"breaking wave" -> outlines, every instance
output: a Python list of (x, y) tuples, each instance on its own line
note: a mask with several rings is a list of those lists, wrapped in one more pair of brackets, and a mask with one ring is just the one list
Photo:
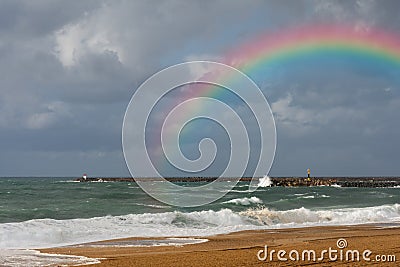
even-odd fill
[[(312, 210), (305, 208), (294, 209), (282, 211), (274, 210), (264, 207), (237, 212), (227, 209), (222, 209), (218, 211), (209, 210), (189, 212), (179, 212), (179, 211), (159, 213), (132, 214), (121, 216), (108, 216), (85, 219), (55, 220), (51, 219), (38, 219), (15, 223), (6, 223), (0, 224), (0, 248), (35, 248), (61, 246), (102, 240), (129, 237), (198, 236), (207, 236), (243, 230), (256, 229), (299, 227), (318, 225), (341, 225), (387, 222), (400, 223), (400, 204), (379, 206), (360, 208), (350, 208), (323, 210)], [(231, 203), (242, 205), (248, 201), (258, 202), (257, 197), (230, 200)]]
[(263, 202), (262, 200), (254, 196), (253, 196), (249, 198), (246, 198), (248, 197), (232, 199), (228, 201), (222, 202), (224, 203), (240, 205), (245, 205), (245, 206), (253, 204), (262, 204)]
[(342, 225), (359, 224), (385, 222), (396, 222), (400, 223), (400, 204), (395, 204), (393, 205), (386, 205), (373, 207), (357, 208), (349, 208), (325, 210), (312, 210), (302, 207), (302, 208), (283, 211), (277, 211), (266, 208), (258, 209), (250, 209), (239, 213), (242, 215), (255, 220), (260, 224), (276, 227), (308, 226), (319, 225)]

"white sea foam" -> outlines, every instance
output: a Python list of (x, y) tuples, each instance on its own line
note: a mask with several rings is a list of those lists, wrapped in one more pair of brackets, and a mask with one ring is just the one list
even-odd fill
[(112, 241), (114, 240), (98, 243), (84, 244), (73, 247), (83, 247), (81, 246), (90, 247), (147, 247), (170, 246), (182, 246), (190, 244), (197, 244), (206, 242), (210, 241), (207, 239), (201, 238), (168, 238), (164, 239), (150, 239), (136, 240), (116, 241)]
[(323, 195), (319, 195), (319, 197), (324, 198), (330, 198), (330, 196), (329, 195), (321, 194)]
[(135, 205), (140, 206), (142, 206), (149, 207), (162, 209), (169, 208), (171, 207), (166, 205), (161, 205), (147, 204), (139, 203), (135, 203)]
[(176, 212), (133, 214), (121, 216), (108, 216), (85, 219), (56, 220), (52, 219), (38, 219), (15, 223), (8, 223), (0, 224), (0, 248), (38, 248), (59, 246), (98, 241), (103, 240), (136, 236), (141, 237), (174, 236), (204, 236), (241, 230), (250, 229), (254, 226), (249, 220), (229, 209), (223, 209), (219, 211), (206, 210), (187, 213), (175, 211)]
[(50, 219), (39, 219), (16, 223), (6, 223), (0, 224), (0, 248), (35, 248), (61, 246), (127, 237), (166, 237), (189, 236), (205, 236), (251, 229), (261, 229), (291, 227), (301, 227), (313, 225), (339, 225), (369, 223), (400, 223), (400, 204), (393, 204), (373, 207), (359, 208), (345, 208), (326, 210), (313, 210), (302, 208), (283, 211), (275, 211), (267, 208), (251, 209), (240, 212), (235, 212), (230, 209), (198, 211), (186, 213), (177, 211), (173, 212), (137, 214), (119, 216), (108, 216), (85, 219), (56, 220)]
[(225, 203), (240, 205), (244, 205), (257, 204), (262, 204), (263, 202), (262, 200), (254, 196), (251, 196), (253, 197), (247, 198), (248, 197), (232, 199), (228, 201), (222, 202)]
[(243, 187), (249, 187), (249, 185), (247, 184), (243, 184), (239, 185), (236, 185), (234, 186), (238, 188)]
[(296, 198), (301, 199), (307, 199), (322, 198), (330, 198), (330, 196), (329, 195), (321, 194), (312, 195), (302, 194), (293, 194), (299, 196)]
[(270, 178), (271, 177), (265, 176), (264, 177), (259, 179), (259, 181), (258, 186), (261, 187), (270, 187), (272, 184), (272, 182)]
[(249, 189), (245, 190), (237, 190), (233, 189), (231, 190), (224, 190), (224, 192), (228, 192), (241, 193), (250, 193), (254, 191)]
[(240, 214), (254, 219), (261, 224), (276, 227), (296, 227), (316, 225), (344, 225), (369, 223), (390, 222), (400, 223), (400, 204), (393, 204), (373, 207), (357, 208), (348, 208), (325, 210), (312, 210), (304, 208), (295, 209), (284, 211), (275, 211), (267, 208), (259, 209), (251, 209), (246, 211), (240, 212)]
[(316, 197), (313, 195), (307, 195), (298, 197), (300, 199), (313, 199)]
[(38, 251), (34, 250), (30, 250), (0, 249), (0, 266), (5, 267), (23, 267), (28, 266), (32, 267), (53, 266), (73, 266), (95, 264), (100, 263), (99, 259), (88, 258), (83, 256), (66, 255), (58, 254), (52, 254), (42, 253)]

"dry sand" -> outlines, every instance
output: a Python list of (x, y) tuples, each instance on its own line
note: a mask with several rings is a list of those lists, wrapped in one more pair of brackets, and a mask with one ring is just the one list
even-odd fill
[[(383, 227), (379, 225), (364, 225), (360, 226), (347, 226), (317, 227), (290, 229), (246, 231), (208, 237), (209, 241), (205, 243), (177, 246), (143, 247), (92, 247), (88, 245), (77, 247), (69, 247), (46, 249), (42, 249), (41, 252), (78, 255), (94, 258), (103, 258), (100, 264), (90, 266), (108, 267), (123, 266), (225, 266), (304, 266), (308, 265), (319, 266), (400, 266), (400, 227)], [(269, 250), (285, 250), (288, 261), (279, 261), (275, 252), (272, 261), (268, 258), (264, 261), (258, 260), (257, 253), (264, 248), (266, 244)], [(346, 261), (346, 254), (347, 250), (358, 250), (360, 254), (360, 261)], [(301, 254), (303, 250), (315, 250), (317, 261), (307, 261), (308, 255), (305, 253), (306, 261), (301, 261)], [(324, 253), (324, 260), (318, 260), (322, 250), (328, 250), (329, 246), (338, 253), (332, 252), (332, 257), (338, 254), (338, 260), (330, 262), (328, 253)], [(389, 261), (388, 255), (395, 255), (397, 262), (379, 262), (374, 259), (378, 255), (385, 255)], [(343, 253), (343, 261), (340, 260), (340, 250), (337, 246), (337, 241), (340, 237), (347, 240), (347, 247), (342, 249)], [(291, 261), (288, 254), (292, 249), (299, 252), (300, 261)], [(367, 249), (373, 251), (368, 257), (371, 261), (364, 260), (362, 254)], [(144, 237), (118, 240), (124, 242), (146, 240)], [(111, 241), (103, 241), (104, 245)], [(265, 255), (261, 252), (260, 257)], [(296, 256), (294, 251), (292, 257)], [(97, 245), (102, 243), (98, 241)]]

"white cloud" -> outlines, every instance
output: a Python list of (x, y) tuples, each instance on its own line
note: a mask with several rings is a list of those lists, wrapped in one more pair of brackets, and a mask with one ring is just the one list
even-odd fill
[(96, 19), (85, 16), (79, 23), (66, 25), (60, 30), (55, 33), (55, 37), (56, 43), (55, 52), (61, 63), (66, 67), (72, 66), (78, 63), (80, 59), (89, 53), (102, 54), (102, 53), (111, 52), (117, 55), (120, 62), (122, 61), (122, 49), (116, 45), (116, 42), (109, 37), (113, 36), (110, 34), (111, 28), (107, 28), (105, 24), (96, 23)]
[[(61, 63), (65, 66), (74, 66), (88, 54), (114, 53), (123, 64), (136, 72), (145, 70), (150, 66), (153, 71), (160, 68), (160, 58), (170, 53), (175, 54), (185, 49), (188, 44), (198, 40), (203, 45), (207, 45), (206, 39), (212, 45), (214, 40), (218, 38), (220, 30), (231, 23), (248, 16), (252, 8), (257, 8), (262, 2), (256, 1), (250, 2), (231, 2), (228, 6), (226, 1), (195, 2), (163, 1), (154, 6), (147, 2), (127, 1), (114, 1), (103, 5), (87, 13), (79, 19), (65, 25), (54, 33), (55, 46), (54, 51)], [(199, 53), (197, 59), (207, 60), (215, 57)], [(181, 54), (183, 62), (187, 57), (185, 54)]]
[[(155, 72), (171, 64), (189, 60), (220, 60), (219, 55), (255, 37), (304, 23), (314, 24), (335, 22), (353, 26), (356, 31), (368, 31), (372, 25), (389, 31), (398, 32), (400, 22), (398, 14), (399, 1), (297, 1), (289, 6), (281, 1), (178, 1), (170, 0), (154, 3), (147, 1), (107, 1), (102, 2), (76, 1), (58, 3), (16, 2), (16, 6), (1, 4), (0, 51), (1, 58), (0, 121), (3, 145), (14, 151), (65, 150), (93, 151), (103, 146), (106, 155), (110, 149), (119, 149), (120, 131), (124, 107), (132, 93), (134, 84), (138, 84)], [(320, 132), (329, 133), (342, 142), (359, 142), (369, 153), (376, 150), (369, 136), (388, 135), (381, 145), (392, 143), (387, 150), (387, 156), (396, 144), (399, 103), (389, 100), (397, 101), (397, 80), (388, 81), (388, 76), (371, 75), (355, 68), (356, 75), (345, 75), (343, 79), (331, 79), (335, 74), (321, 68), (309, 70), (312, 74), (308, 76), (301, 70), (298, 74), (304, 82), (293, 90), (289, 89), (293, 78), (282, 75), (273, 79), (260, 77), (260, 84), (268, 84), (267, 91), (274, 101), (272, 108), (275, 114), (279, 134), (284, 135), (279, 145), (295, 151), (308, 137), (317, 143), (325, 138), (326, 134), (316, 135)], [(3, 163), (0, 167), (13, 174), (23, 166), (25, 174), (41, 174), (49, 168), (59, 168), (58, 173), (63, 174), (70, 172), (85, 162), (82, 171), (91, 166), (104, 175), (114, 165), (116, 171), (124, 169), (122, 156), (114, 156), (114, 163), (110, 165), (110, 157), (101, 153), (93, 153), (85, 159), (76, 156), (76, 151), (49, 165), (48, 157), (41, 159), (33, 152), (17, 168), (12, 164), (22, 157), (16, 151), (11, 161), (10, 154), (3, 149), (3, 156), (11, 164)], [(331, 154), (342, 151), (335, 144), (320, 150)], [(363, 129), (369, 140), (361, 140), (358, 135), (363, 133)], [(282, 169), (293, 168), (285, 160)], [(367, 77), (370, 79), (360, 83), (354, 82)], [(204, 67), (192, 72), (204, 73)], [(60, 128), (64, 136), (58, 140)], [(305, 103), (311, 98), (314, 105)], [(262, 101), (257, 98), (252, 105)], [(387, 162), (396, 158), (392, 155)], [(365, 89), (366, 94), (358, 94)], [(38, 131), (25, 131), (34, 128)], [(316, 149), (318, 144), (309, 148)], [(77, 105), (84, 102), (88, 105)]]
[(271, 108), (275, 116), (276, 120), (282, 123), (287, 125), (291, 125), (301, 127), (306, 125), (314, 120), (314, 116), (312, 111), (302, 108), (298, 106), (292, 106), (293, 98), (292, 94), (287, 94), (287, 96), (276, 101), (276, 102), (272, 103)]
[(50, 127), (53, 124), (59, 122), (64, 119), (68, 117), (72, 116), (70, 111), (68, 107), (62, 102), (56, 101), (57, 102), (52, 102), (43, 107), (44, 111), (34, 113), (26, 118), (25, 127), (29, 129), (42, 129)]
[(347, 19), (347, 10), (345, 6), (334, 0), (330, 0), (322, 1), (318, 0), (314, 1), (314, 9), (315, 13), (324, 16), (333, 16), (336, 20), (341, 21)]
[[(343, 126), (356, 121), (356, 122), (361, 123), (368, 122), (368, 114), (369, 110), (348, 106), (345, 107), (341, 106), (328, 106), (324, 109), (315, 109), (310, 103), (310, 106), (303, 106), (295, 105), (293, 100), (294, 98), (292, 94), (289, 94), (284, 97), (279, 99), (270, 106), (274, 114), (277, 125), (283, 127), (288, 135), (300, 136), (323, 128), (324, 127), (328, 127), (332, 129), (338, 129)], [(322, 99), (325, 96), (321, 95)]]
[(350, 23), (354, 26), (354, 30), (358, 32), (367, 32), (371, 27), (375, 26), (376, 22), (375, 15), (377, 4), (375, 0), (357, 0), (356, 2), (350, 1), (345, 1), (327, 0), (323, 1), (315, 0), (314, 3), (314, 12), (323, 19), (327, 19), (332, 18), (338, 23)]
[[(213, 70), (209, 68), (207, 68), (207, 63), (201, 64), (203, 63), (199, 63), (197, 64), (193, 64), (189, 66), (191, 75), (195, 79), (201, 78), (204, 74), (208, 73)], [(185, 58), (185, 61), (209, 61), (220, 62), (223, 60), (220, 56), (208, 54), (200, 54), (198, 55), (190, 55)]]
[(28, 117), (26, 124), (27, 128), (32, 129), (39, 129), (44, 128), (50, 125), (54, 120), (55, 119), (54, 114), (47, 112), (43, 113), (36, 113)]

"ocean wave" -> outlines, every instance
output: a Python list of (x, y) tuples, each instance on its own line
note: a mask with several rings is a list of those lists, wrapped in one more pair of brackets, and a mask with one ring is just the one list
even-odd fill
[(313, 195), (304, 195), (306, 196), (301, 196), (297, 198), (299, 199), (313, 199), (316, 197)]
[(325, 210), (312, 210), (302, 207), (302, 208), (283, 211), (277, 211), (266, 208), (258, 209), (250, 209), (239, 213), (243, 216), (246, 216), (255, 220), (259, 223), (265, 225), (277, 227), (307, 226), (316, 225), (342, 225), (359, 224), (383, 222), (400, 222), (400, 204), (394, 204), (392, 205), (388, 205), (360, 208), (348, 208)]
[(249, 189), (245, 190), (237, 190), (233, 189), (231, 190), (225, 190), (221, 191), (224, 192), (239, 193), (250, 193), (254, 191)]
[(98, 259), (84, 257), (84, 256), (65, 255), (59, 254), (52, 254), (42, 253), (38, 251), (32, 250), (26, 250), (0, 249), (0, 266), (18, 267), (23, 266), (39, 267), (44, 266), (68, 266), (88, 265), (100, 263)]
[(330, 198), (330, 196), (329, 195), (321, 194), (314, 195), (300, 194), (296, 194), (300, 196), (297, 197), (297, 199), (308, 199), (323, 198)]
[(265, 176), (264, 177), (259, 179), (259, 180), (258, 186), (261, 187), (268, 187), (272, 186), (272, 182), (270, 178), (271, 177)]
[(225, 203), (230, 204), (243, 205), (260, 204), (264, 203), (263, 202), (262, 200), (254, 196), (253, 196), (249, 198), (246, 198), (248, 197), (232, 199), (228, 201), (222, 202)]
[(107, 216), (84, 219), (54, 220), (55, 219), (38, 219), (15, 223), (6, 223), (0, 224), (0, 248), (32, 248), (51, 247), (68, 245), (112, 239), (130, 237), (206, 236), (242, 230), (253, 229), (255, 226), (250, 220), (229, 209), (222, 209), (218, 211), (209, 210), (190, 212), (186, 213), (177, 211), (172, 212), (156, 213), (132, 214), (120, 216)]
[(172, 206), (163, 205), (147, 204), (139, 203), (135, 203), (135, 205), (140, 206), (142, 206), (149, 207), (162, 209), (169, 208)]
[[(339, 208), (327, 210), (312, 210), (305, 208), (286, 210), (272, 210), (265, 207), (254, 208), (239, 212), (235, 212), (230, 209), (222, 209), (218, 211), (208, 210), (188, 212), (182, 212), (178, 211), (157, 213), (132, 214), (120, 216), (107, 216), (84, 219), (57, 220), (51, 219), (38, 219), (15, 223), (6, 223), (0, 224), (0, 248), (24, 248), (22, 249), (49, 247), (78, 244), (97, 241), (129, 237), (170, 237), (207, 236), (245, 230), (312, 226), (317, 225), (341, 225), (371, 223), (400, 223), (400, 204), (379, 206), (360, 208)], [(250, 201), (249, 199), (245, 200), (241, 199), (232, 201), (241, 202)], [(256, 197), (252, 201), (257, 202)]]
[(248, 187), (249, 187), (249, 184), (237, 184), (236, 183), (235, 188)]

